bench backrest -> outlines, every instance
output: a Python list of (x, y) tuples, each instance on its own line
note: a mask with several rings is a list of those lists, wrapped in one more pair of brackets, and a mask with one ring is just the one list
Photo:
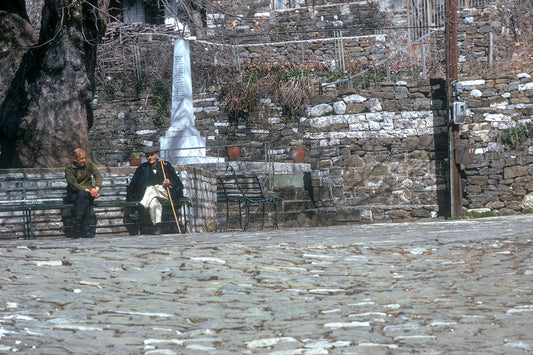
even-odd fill
[(217, 177), (217, 200), (220, 201), (243, 200), (245, 196), (238, 183), (234, 175), (222, 175)]
[(258, 178), (256, 175), (236, 174), (226, 174), (217, 176), (217, 197), (219, 201), (238, 200), (242, 200), (246, 199), (253, 200), (263, 200), (264, 198), (262, 187)]
[(256, 175), (250, 175), (252, 176), (238, 174), (235, 177), (240, 189), (243, 193), (246, 198), (253, 200), (263, 200), (264, 198), (262, 187), (258, 178)]
[[(41, 203), (56, 202), (62, 202), (66, 194), (66, 179), (51, 178), (49, 179), (5, 180), (0, 182), (0, 196), (4, 196), (0, 201), (0, 205)], [(113, 200), (121, 199), (125, 200), (127, 191), (127, 187), (131, 178), (128, 176), (107, 176), (103, 178), (100, 201)]]

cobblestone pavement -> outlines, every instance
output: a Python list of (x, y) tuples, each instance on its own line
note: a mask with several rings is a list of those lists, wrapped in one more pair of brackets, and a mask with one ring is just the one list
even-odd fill
[(459, 221), (339, 226), (322, 228), (267, 230), (257, 232), (146, 236), (98, 236), (94, 239), (76, 239), (0, 240), (0, 353), (51, 354), (400, 354), (409, 353), (438, 354), (519, 354), (533, 352), (533, 214)]

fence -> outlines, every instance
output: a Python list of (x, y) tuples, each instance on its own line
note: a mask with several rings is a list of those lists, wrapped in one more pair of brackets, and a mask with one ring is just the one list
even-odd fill
[[(445, 0), (407, 0), (407, 15), (409, 31), (409, 37), (410, 41), (415, 41), (429, 33), (432, 29), (445, 26), (446, 11)], [(485, 7), (491, 0), (458, 0), (458, 9), (470, 7), (481, 8)]]
[(319, 84), (319, 90), (320, 94), (329, 89), (336, 90), (341, 87), (361, 87), (365, 89), (369, 86), (375, 85), (382, 81), (427, 79), (429, 71), (435, 74), (438, 72), (444, 73), (444, 57), (443, 48), (440, 44), (444, 39), (444, 28), (438, 28), (421, 37), (397, 51), (387, 58), (368, 68), (354, 75), (331, 82), (327, 82)]

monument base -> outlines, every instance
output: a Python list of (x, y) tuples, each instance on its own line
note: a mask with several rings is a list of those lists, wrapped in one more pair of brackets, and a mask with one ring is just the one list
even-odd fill
[(171, 163), (174, 165), (192, 165), (209, 164), (223, 163), (226, 160), (224, 158), (210, 157), (199, 157), (201, 156), (195, 157), (192, 156), (188, 157), (175, 157), (171, 158)]
[(167, 136), (160, 138), (160, 151), (161, 158), (168, 161), (174, 165), (181, 165), (204, 164), (225, 162), (225, 158), (211, 157), (206, 157), (205, 138), (203, 137), (180, 134), (184, 132), (167, 130)]

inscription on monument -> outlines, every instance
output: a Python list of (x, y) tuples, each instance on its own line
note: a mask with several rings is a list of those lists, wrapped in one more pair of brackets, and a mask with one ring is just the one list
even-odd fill
[(178, 101), (183, 100), (184, 88), (184, 56), (175, 56), (173, 64), (173, 100)]

